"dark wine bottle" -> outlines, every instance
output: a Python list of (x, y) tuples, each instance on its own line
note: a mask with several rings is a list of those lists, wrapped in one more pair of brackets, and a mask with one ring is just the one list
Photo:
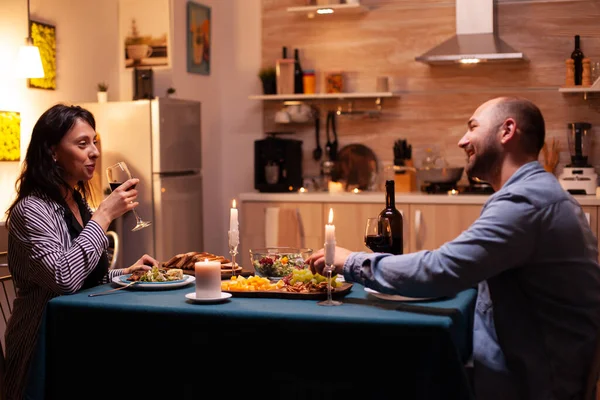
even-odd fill
[(584, 55), (580, 47), (580, 36), (575, 34), (575, 47), (570, 58), (574, 60), (574, 77), (575, 85), (582, 85), (583, 62)]
[(299, 94), (304, 94), (303, 75), (304, 75), (301, 66), (299, 58), (299, 50), (295, 48), (294, 53), (294, 57), (295, 61), (294, 68), (294, 93)]
[(401, 213), (395, 206), (395, 180), (386, 180), (386, 206), (379, 214), (379, 219), (388, 219), (392, 235), (391, 249), (390, 253), (396, 255), (403, 254), (403, 218)]
[(282, 48), (282, 57), (283, 59), (287, 59), (288, 58), (287, 55), (287, 48), (288, 47), (284, 46)]

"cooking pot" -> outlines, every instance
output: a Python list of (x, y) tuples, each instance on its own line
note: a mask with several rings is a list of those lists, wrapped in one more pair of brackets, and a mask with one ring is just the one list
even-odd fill
[(418, 179), (423, 182), (436, 183), (455, 183), (460, 180), (464, 171), (464, 167), (443, 167), (437, 168), (433, 167), (421, 168), (397, 166), (393, 166), (395, 171), (415, 171)]

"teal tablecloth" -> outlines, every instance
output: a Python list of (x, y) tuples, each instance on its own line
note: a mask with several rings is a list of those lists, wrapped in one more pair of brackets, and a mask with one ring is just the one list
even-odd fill
[[(365, 399), (471, 399), (463, 367), (471, 352), (472, 317), (476, 294), (474, 289), (463, 291), (453, 298), (409, 304), (384, 301), (367, 294), (360, 285), (355, 285), (339, 307), (322, 307), (314, 300), (299, 300), (233, 297), (221, 304), (193, 304), (183, 296), (195, 290), (193, 286), (166, 291), (123, 290), (115, 294), (90, 298), (87, 294), (109, 289), (111, 285), (100, 286), (77, 294), (55, 298), (49, 304), (44, 328), (45, 354), (38, 354), (37, 362), (45, 364), (47, 399), (186, 399), (209, 398), (209, 393), (218, 393), (218, 399), (246, 397), (300, 399), (360, 398)], [(434, 307), (433, 309), (404, 309), (412, 305)]]

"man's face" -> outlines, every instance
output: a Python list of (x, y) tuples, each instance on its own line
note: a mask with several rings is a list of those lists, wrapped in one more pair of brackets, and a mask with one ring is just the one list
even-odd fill
[(465, 170), (469, 178), (473, 179), (477, 178), (483, 181), (490, 182), (498, 171), (504, 154), (504, 150), (500, 142), (500, 129), (503, 123), (494, 113), (494, 109), (499, 100), (490, 100), (479, 107), (468, 121), (468, 130), (458, 143), (459, 147), (465, 150), (467, 157), (467, 163)]

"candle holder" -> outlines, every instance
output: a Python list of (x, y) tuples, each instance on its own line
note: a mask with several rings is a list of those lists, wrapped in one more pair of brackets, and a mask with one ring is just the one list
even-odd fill
[(239, 231), (228, 231), (229, 241), (229, 253), (231, 257), (232, 263), (232, 277), (236, 277), (236, 268), (237, 266), (235, 260), (237, 253), (238, 255), (239, 235)]
[(327, 299), (319, 302), (316, 304), (323, 306), (338, 306), (344, 304), (340, 301), (334, 300), (332, 298), (332, 273), (334, 269), (334, 266), (330, 264), (326, 264), (324, 271), (326, 275), (327, 281)]

